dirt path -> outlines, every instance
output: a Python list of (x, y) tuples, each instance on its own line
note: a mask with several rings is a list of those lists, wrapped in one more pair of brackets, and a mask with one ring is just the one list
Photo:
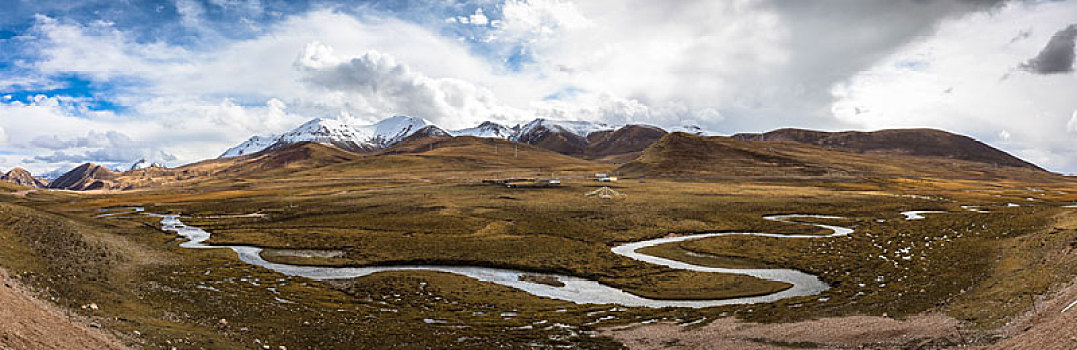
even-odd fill
[[(716, 349), (787, 350), (791, 347), (896, 349), (917, 348), (937, 349), (962, 343), (976, 331), (958, 332), (958, 321), (945, 316), (919, 316), (901, 320), (879, 317), (851, 316), (782, 324), (744, 323), (731, 318), (722, 319), (701, 327), (686, 327), (669, 323), (630, 326), (602, 330), (602, 334), (610, 336), (622, 342), (632, 349)], [(997, 331), (1004, 339), (993, 345), (976, 347), (960, 347), (964, 349), (993, 350), (1066, 350), (1077, 349), (1077, 279), (1048, 299), (1037, 303), (1035, 308)]]
[(603, 335), (611, 336), (627, 345), (631, 349), (742, 349), (761, 350), (778, 349), (787, 350), (791, 347), (898, 349), (914, 348), (940, 342), (945, 343), (956, 342), (961, 336), (957, 331), (958, 322), (952, 318), (941, 316), (918, 316), (904, 320), (867, 316), (851, 316), (781, 324), (744, 323), (732, 318), (719, 319), (705, 326), (692, 328), (668, 323), (604, 330)]
[(69, 317), (58, 307), (33, 297), (16, 281), (10, 278), (5, 271), (0, 270), (0, 329), (0, 349), (128, 349), (112, 336)]

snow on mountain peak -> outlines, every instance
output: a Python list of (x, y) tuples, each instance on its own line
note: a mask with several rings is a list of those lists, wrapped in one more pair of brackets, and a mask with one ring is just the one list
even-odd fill
[(308, 141), (339, 146), (347, 149), (358, 150), (367, 150), (387, 147), (401, 141), (416, 131), (430, 124), (426, 119), (406, 116), (394, 116), (370, 125), (355, 126), (339, 119), (325, 118), (315, 118), (281, 135), (255, 136), (241, 144), (226, 151), (220, 158), (224, 158), (252, 154), (266, 149), (278, 144), (287, 144)]
[(521, 128), (517, 134), (517, 138), (522, 135), (526, 135), (531, 133), (541, 127), (554, 131), (568, 132), (585, 138), (590, 134), (594, 132), (617, 129), (617, 127), (602, 123), (598, 123), (586, 121), (569, 121), (551, 120), (543, 118), (538, 118), (528, 123)]
[(290, 131), (283, 134), (278, 138), (278, 142), (292, 143), (306, 141), (310, 141), (322, 143), (352, 141), (358, 143), (371, 135), (359, 131), (340, 120), (323, 118), (315, 118)]
[(225, 151), (219, 158), (226, 158), (246, 155), (258, 152), (271, 146), (282, 136), (279, 135), (271, 135), (267, 136), (254, 136), (240, 144)]
[(685, 125), (683, 126), (675, 127), (670, 129), (670, 132), (681, 132), (701, 136), (708, 136), (715, 135), (715, 133), (705, 130), (695, 125)]
[(385, 147), (401, 141), (408, 136), (431, 123), (422, 118), (411, 117), (400, 115), (384, 119), (370, 126), (357, 127), (363, 130), (369, 130), (372, 136), (371, 141), (381, 147)]
[[(369, 151), (389, 147), (427, 127), (436, 126), (422, 118), (400, 115), (381, 120), (371, 125), (353, 125), (343, 120), (328, 118), (315, 118), (282, 135), (254, 136), (237, 146), (227, 150), (220, 158), (247, 155), (280, 145), (308, 141), (332, 145), (353, 151)], [(483, 122), (476, 127), (445, 132), (441, 129), (427, 131), (433, 134), (445, 134), (453, 136), (471, 136), (489, 138), (497, 138), (530, 143), (548, 133), (568, 133), (584, 139), (594, 132), (614, 130), (624, 126), (585, 121), (555, 120), (539, 118), (520, 126), (509, 127), (490, 121)], [(686, 126), (671, 129), (674, 131), (681, 131), (701, 135), (712, 134), (696, 126)]]
[(517, 129), (506, 127), (506, 126), (489, 121), (485, 121), (476, 127), (451, 131), (450, 133), (455, 136), (470, 136), (490, 138), (496, 138), (507, 139), (513, 136), (516, 130)]
[[(128, 171), (138, 170), (147, 168), (156, 167), (163, 167), (161, 163), (155, 162), (149, 162), (144, 158), (143, 158), (132, 164)], [(117, 171), (121, 172), (124, 170), (117, 167)]]

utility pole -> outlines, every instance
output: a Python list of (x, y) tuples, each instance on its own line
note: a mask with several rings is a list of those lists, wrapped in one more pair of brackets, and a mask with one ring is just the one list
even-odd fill
[(515, 144), (514, 153), (514, 158), (518, 158), (518, 144)]

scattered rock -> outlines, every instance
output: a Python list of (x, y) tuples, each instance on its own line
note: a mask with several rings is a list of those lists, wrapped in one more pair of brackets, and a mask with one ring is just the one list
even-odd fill
[(218, 323), (218, 325), (223, 326), (227, 326), (228, 322), (226, 319), (222, 318), (221, 318)]

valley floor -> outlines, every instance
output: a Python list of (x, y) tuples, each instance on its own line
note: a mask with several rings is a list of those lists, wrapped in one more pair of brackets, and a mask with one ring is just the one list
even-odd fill
[[(49, 303), (14, 298), (22, 305), (55, 305), (98, 323), (130, 346), (155, 349), (285, 347), (289, 349), (563, 347), (586, 348), (741, 348), (840, 347), (940, 348), (965, 345), (1016, 348), (1030, 343), (1047, 350), (1068, 343), (1077, 307), (1063, 314), (1056, 309), (1077, 293), (1068, 285), (1077, 270), (1077, 209), (1064, 207), (1077, 202), (1077, 186), (1065, 181), (1040, 183), (951, 179), (896, 179), (824, 178), (809, 180), (642, 178), (601, 185), (587, 179), (594, 169), (559, 172), (561, 187), (514, 189), (481, 184), (478, 180), (505, 174), (453, 172), (409, 173), (405, 176), (343, 173), (332, 169), (287, 179), (253, 178), (189, 187), (93, 193), (42, 191), (0, 195), (0, 264)], [(737, 275), (682, 270), (635, 260), (612, 252), (610, 247), (667, 236), (715, 232), (769, 232), (810, 236), (802, 239), (738, 235), (688, 240), (650, 247), (645, 253), (702, 266), (793, 269), (814, 275), (831, 287), (821, 293), (756, 304), (695, 308), (646, 308), (607, 304), (581, 304), (535, 296), (524, 291), (455, 274), (430, 271), (387, 271), (357, 278), (324, 281), (286, 275), (240, 261), (231, 249), (183, 249), (175, 233), (161, 229), (161, 217), (123, 214), (130, 205), (146, 207), (147, 212), (182, 214), (183, 222), (213, 233), (207, 244), (258, 246), (267, 261), (299, 265), (347, 267), (422, 264), (481, 266), (577, 276), (653, 299), (714, 299), (765, 293), (784, 288), (768, 281)], [(824, 214), (800, 221), (853, 228), (849, 236), (818, 238), (832, 233), (822, 227), (762, 219), (775, 214)], [(0, 347), (29, 348), (28, 332), (2, 318)], [(583, 195), (605, 185), (628, 196), (608, 201)], [(76, 332), (102, 333), (59, 317), (41, 317)], [(915, 220), (900, 214), (912, 210), (935, 211)], [(101, 335), (102, 346), (117, 346), (115, 341)], [(545, 170), (516, 175), (541, 177)]]

